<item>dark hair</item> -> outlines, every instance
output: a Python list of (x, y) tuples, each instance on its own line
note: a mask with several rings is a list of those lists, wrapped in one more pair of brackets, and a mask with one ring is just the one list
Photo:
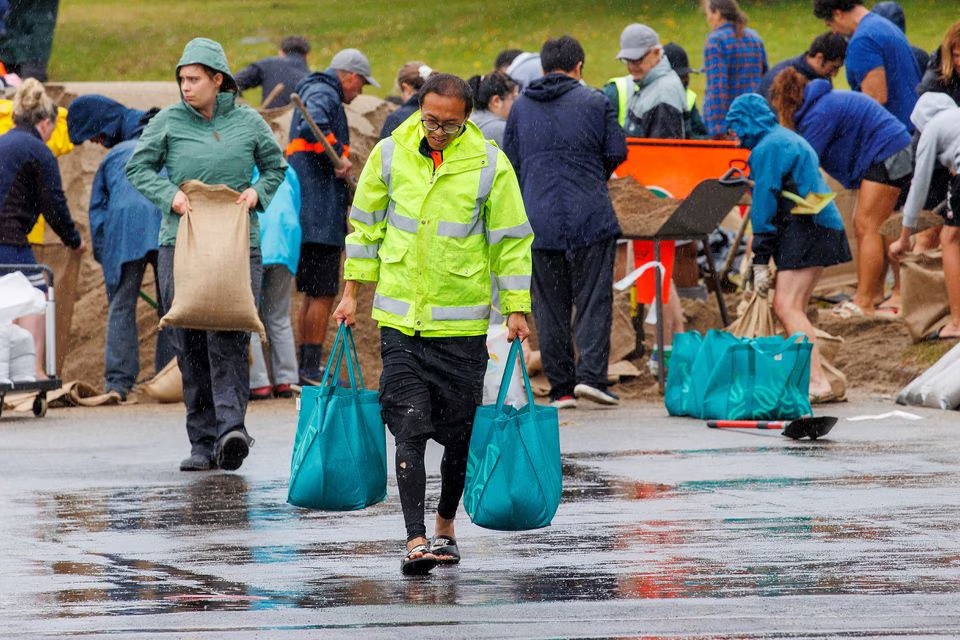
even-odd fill
[(309, 43), (306, 38), (299, 36), (287, 36), (281, 41), (280, 48), (284, 53), (298, 55), (305, 57), (311, 50)]
[(474, 76), (469, 79), (468, 82), (475, 96), (475, 105), (478, 110), (487, 110), (491, 99), (495, 96), (505, 99), (509, 95), (518, 87), (518, 83), (516, 82), (506, 74), (498, 71), (495, 71), (484, 76)]
[(770, 101), (781, 125), (789, 129), (795, 129), (794, 115), (803, 103), (805, 89), (809, 81), (806, 77), (792, 67), (787, 67), (777, 74), (771, 86), (770, 93)]
[(397, 83), (398, 87), (403, 84), (409, 85), (414, 91), (418, 91), (424, 85), (426, 78), (435, 73), (426, 63), (419, 61), (410, 61), (403, 66), (399, 71), (397, 77)]
[(738, 0), (704, 0), (704, 8), (717, 13), (726, 21), (734, 25), (737, 36), (741, 36), (748, 21), (747, 15), (739, 8)]
[(521, 49), (505, 49), (498, 54), (495, 60), (494, 69), (500, 69), (509, 65), (513, 62), (515, 58), (523, 52)]
[(461, 99), (465, 105), (465, 114), (469, 116), (474, 107), (474, 96), (469, 84), (459, 77), (448, 73), (436, 73), (430, 76), (418, 92), (418, 105), (422, 109), (425, 96), (431, 93), (446, 97)]
[(843, 61), (847, 50), (847, 39), (841, 35), (831, 32), (827, 32), (815, 37), (805, 55), (812, 57), (818, 54), (822, 54), (825, 61)]
[(822, 20), (828, 20), (832, 19), (834, 10), (838, 10), (844, 12), (852, 10), (857, 6), (861, 6), (863, 2), (859, 0), (814, 0), (813, 7), (813, 12), (814, 16)]
[(558, 71), (569, 72), (576, 68), (577, 64), (585, 62), (585, 53), (580, 43), (575, 38), (565, 35), (558, 38), (547, 40), (543, 45), (540, 52), (542, 70), (545, 74)]

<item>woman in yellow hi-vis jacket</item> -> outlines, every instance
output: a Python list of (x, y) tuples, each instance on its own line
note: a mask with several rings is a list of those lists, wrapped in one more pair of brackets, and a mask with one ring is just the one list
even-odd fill
[[(356, 291), (361, 282), (376, 282), (372, 316), (380, 325), (383, 372), (379, 392), (384, 421), (396, 440), (397, 479), (407, 532), (407, 546), (400, 565), (405, 574), (426, 574), (438, 563), (460, 562), (453, 521), (463, 492), (473, 414), (481, 399), (487, 352), (485, 341), (491, 302), (491, 278), (499, 293), (500, 310), (507, 319), (510, 340), (528, 337), (525, 315), (530, 311), (531, 252), (533, 234), (527, 219), (515, 173), (504, 153), (484, 139), (478, 127), (468, 120), (474, 102), (471, 90), (463, 80), (450, 74), (434, 74), (419, 91), (420, 109), (374, 148), (362, 172), (349, 218), (355, 230), (346, 238), (345, 291), (334, 315), (339, 323), (355, 324)], [(428, 542), (424, 520), (425, 475), (424, 450), (431, 437), (444, 447), (441, 493), (436, 513), (435, 536)]]

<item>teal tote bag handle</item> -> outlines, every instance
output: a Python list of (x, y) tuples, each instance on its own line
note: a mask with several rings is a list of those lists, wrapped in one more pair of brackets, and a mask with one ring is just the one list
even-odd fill
[(527, 396), (528, 404), (531, 408), (534, 406), (534, 399), (531, 385), (524, 359), (522, 355), (522, 344), (519, 338), (515, 337), (513, 341), (505, 363), (503, 375), (500, 386), (496, 406), (498, 412), (502, 412), (504, 406), (515, 364), (518, 362), (522, 373), (524, 388)]

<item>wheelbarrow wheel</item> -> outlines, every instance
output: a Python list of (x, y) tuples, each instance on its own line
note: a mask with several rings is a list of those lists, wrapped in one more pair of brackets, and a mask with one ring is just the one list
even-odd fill
[(32, 411), (35, 417), (41, 418), (46, 415), (48, 407), (48, 402), (45, 393), (40, 392), (33, 402)]

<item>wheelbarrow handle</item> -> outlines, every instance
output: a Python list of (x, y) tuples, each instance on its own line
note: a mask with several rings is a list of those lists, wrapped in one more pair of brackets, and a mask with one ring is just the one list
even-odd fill
[(736, 186), (744, 184), (752, 185), (752, 181), (748, 178), (742, 168), (735, 166), (731, 166), (718, 180), (719, 183), (726, 186)]

